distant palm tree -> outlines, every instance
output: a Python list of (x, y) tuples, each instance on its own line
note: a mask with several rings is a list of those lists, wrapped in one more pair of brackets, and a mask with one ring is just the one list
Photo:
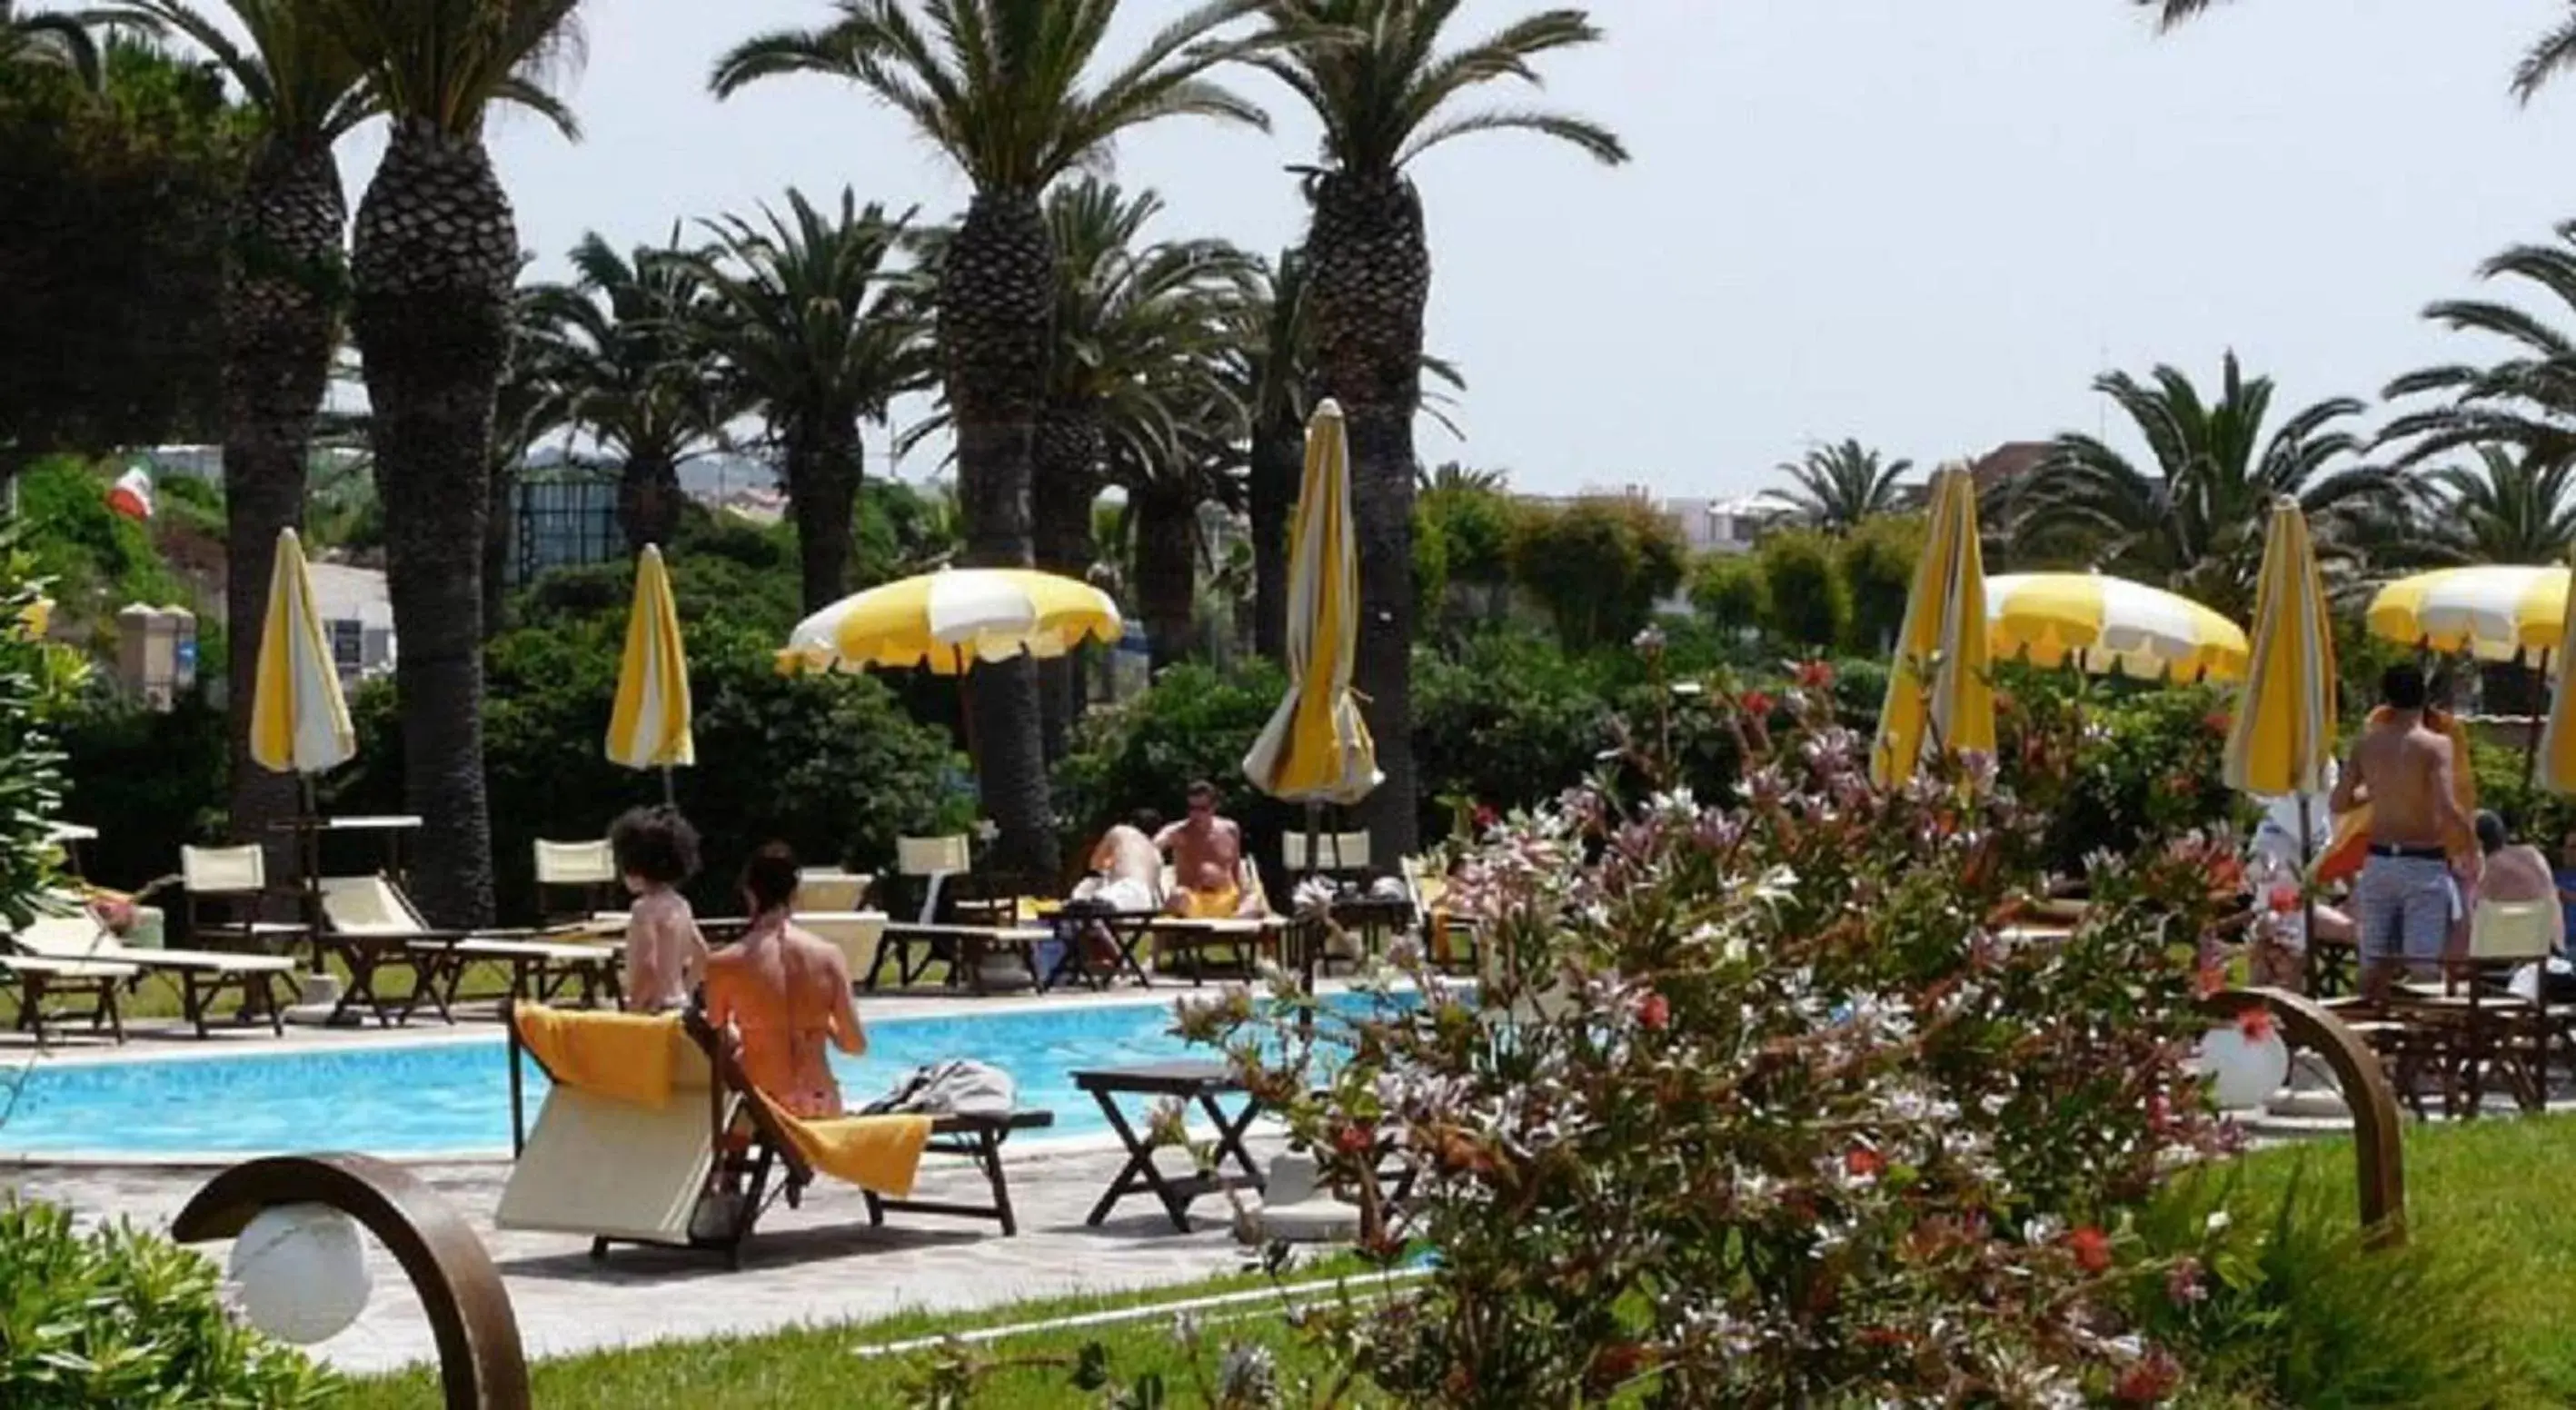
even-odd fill
[(0, 0), (0, 64), (58, 67), (71, 73), (82, 86), (93, 92), (103, 91), (105, 80), (103, 57), (106, 41), (100, 32), (123, 28), (145, 34), (157, 32), (158, 26), (152, 16), (121, 8), (33, 12), (21, 11), (13, 0)]
[(411, 812), (424, 817), (415, 892), (433, 922), (443, 925), (488, 924), (494, 906), (483, 753), (482, 574), (490, 508), (494, 397), (510, 363), (513, 301), (522, 255), (509, 201), (484, 142), (485, 117), (496, 104), (527, 106), (570, 133), (570, 112), (541, 89), (539, 79), (576, 44), (575, 0), (315, 0), (319, 21), (352, 56), (391, 122), (385, 152), (359, 204), (352, 238), (350, 311), (369, 393), (374, 461), (386, 522), (389, 594), (400, 644), (395, 673), (405, 741), (404, 778)]
[[(2576, 66), (2576, 14), (2571, 14), (2527, 49), (2514, 74), (2511, 88), (2517, 98), (2527, 102), (2560, 71)], [(2215, 0), (2130, 0), (2134, 4), (2158, 11), (2160, 28), (2170, 29), (2212, 8)]]
[(1447, 492), (1502, 493), (1508, 491), (1509, 471), (1499, 469), (1487, 470), (1470, 468), (1454, 461), (1444, 463), (1418, 477), (1418, 492), (1424, 494)]
[(1801, 461), (1778, 466), (1798, 487), (1782, 496), (1797, 516), (1813, 526), (1835, 533), (1847, 531), (1869, 518), (1898, 509), (1900, 479), (1913, 468), (1911, 459), (1886, 460), (1880, 452), (1851, 439), (1810, 449)]
[[(969, 181), (973, 196), (939, 263), (936, 332), (947, 402), (956, 424), (959, 493), (968, 518), (967, 560), (982, 565), (1025, 566), (1033, 561), (1031, 501), (1035, 432), (1046, 401), (1056, 257), (1040, 198), (1057, 177), (1102, 160), (1119, 136), (1166, 119), (1191, 117), (1266, 127), (1263, 111), (1205, 77), (1210, 68), (1243, 51), (1218, 32), (1257, 7), (1258, 0), (1206, 0), (1149, 36), (1135, 56), (1104, 71), (1099, 63), (1117, 0), (835, 0), (836, 17), (823, 28), (765, 33), (719, 58), (710, 83), (720, 97), (779, 75), (816, 74), (847, 79), (900, 114)], [(999, 828), (998, 870), (1053, 878), (1057, 854), (1034, 665), (1021, 658), (982, 669), (969, 699), (985, 809)]]
[(682, 504), (679, 465), (722, 444), (722, 428), (731, 413), (713, 354), (692, 327), (708, 288), (675, 228), (665, 243), (622, 255), (595, 233), (587, 234), (569, 255), (576, 281), (549, 291), (547, 311), (556, 324), (558, 368), (571, 422), (621, 461), (619, 513), (631, 553), (671, 542)]
[(1470, 99), (1498, 84), (1539, 85), (1535, 60), (1547, 53), (1592, 45), (1603, 36), (1584, 11), (1562, 7), (1531, 14), (1444, 52), (1463, 0), (1263, 0), (1273, 45), (1251, 58), (1312, 109), (1323, 132), (1321, 162), (1310, 174), (1305, 305), (1318, 388), (1341, 404), (1348, 430), (1360, 576), (1360, 638), (1354, 666), (1385, 781), (1361, 807), (1379, 856), (1409, 855), (1417, 849), (1417, 789), (1411, 737), (1410, 664), (1416, 629), (1411, 538), (1416, 459), (1412, 428), (1422, 405), (1424, 326), (1432, 283), (1423, 202), (1407, 171), (1416, 159), (1456, 139), (1489, 132), (1524, 132), (1564, 142), (1608, 165), (1626, 161), (1628, 151), (1609, 129), (1568, 113), (1516, 106), (1462, 110)]
[(2540, 462), (2496, 446), (2479, 447), (2477, 468), (2448, 466), (2433, 473), (2434, 511), (2424, 519), (2438, 541), (2460, 562), (2532, 565), (2563, 565), (2576, 547), (2576, 501), (2569, 492), (2576, 487), (2576, 461)]
[[(2420, 464), (2460, 448), (2511, 447), (2521, 461), (2551, 464), (2576, 459), (2576, 337), (2522, 307), (2493, 300), (2450, 300), (2429, 305), (2423, 316), (2456, 331), (2484, 334), (2504, 340), (2515, 354), (2483, 366), (2461, 363), (2422, 369), (2394, 380), (2385, 391), (2390, 400), (2421, 396), (2444, 397), (2438, 404), (2398, 416), (2382, 431), (2381, 442), (2404, 446), (2398, 465)], [(2558, 226), (2559, 244), (2512, 247), (2480, 265), (2481, 279), (2515, 278), (2547, 294), (2561, 312), (2576, 312), (2576, 221)]]
[(2094, 385), (2126, 414), (2154, 460), (2143, 468), (2095, 437), (2063, 434), (2015, 495), (2010, 532), (2018, 556), (2033, 562), (2097, 568), (2173, 590), (2241, 620), (2251, 607), (2268, 505), (2279, 496), (2295, 497), (2307, 514), (2320, 556), (2334, 570), (2357, 571), (2367, 529), (2402, 498), (2401, 484), (2389, 470), (2357, 464), (2364, 442), (2337, 424), (2362, 414), (2364, 404), (2349, 398), (2329, 399), (2299, 410), (2274, 427), (2269, 424), (2274, 385), (2268, 378), (2245, 378), (2233, 353), (2225, 358), (2219, 397), (2206, 401), (2184, 372), (2159, 365), (2144, 384), (2121, 372), (2104, 375)]
[(687, 260), (705, 294), (693, 300), (695, 336), (717, 357), (735, 404), (758, 410), (782, 453), (783, 481), (799, 537), (803, 609), (816, 612), (848, 593), (854, 510), (863, 472), (862, 422), (884, 423), (893, 398), (928, 384), (931, 366), (905, 291), (911, 276), (893, 262), (908, 233), (912, 212), (891, 216), (876, 202), (862, 207), (845, 187), (836, 213), (825, 212), (791, 189), (786, 212), (764, 211), (765, 226), (732, 216), (714, 223), (718, 251)]

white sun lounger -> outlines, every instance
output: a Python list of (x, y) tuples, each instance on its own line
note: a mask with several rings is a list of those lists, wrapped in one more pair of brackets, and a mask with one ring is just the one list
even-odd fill
[[(445, 1021), (453, 1022), (452, 1007), (468, 964), (486, 959), (511, 965), (513, 995), (544, 999), (567, 980), (580, 982), (586, 1002), (617, 991), (619, 956), (609, 947), (538, 939), (530, 932), (440, 930), (430, 927), (405, 895), (387, 877), (379, 876), (322, 878), (323, 945), (339, 950), (353, 975), (340, 1012), (364, 1001), (384, 1025), (407, 1020), (422, 1002), (430, 1003)], [(416, 967), (414, 990), (395, 1017), (387, 1001), (374, 992), (374, 970), (389, 958), (389, 948)]]
[(295, 963), (286, 957), (232, 952), (128, 948), (84, 913), (41, 917), (8, 935), (9, 942), (27, 955), (56, 960), (116, 963), (170, 979), (180, 988), (184, 1015), (200, 1038), (208, 1036), (207, 1012), (211, 1002), (229, 987), (241, 990), (245, 1014), (265, 1014), (275, 1032), (282, 1032), (282, 1000), (276, 985), (292, 976)]

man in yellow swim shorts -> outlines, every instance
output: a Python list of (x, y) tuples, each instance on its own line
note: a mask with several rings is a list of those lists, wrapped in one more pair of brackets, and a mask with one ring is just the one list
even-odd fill
[(1244, 849), (1240, 825), (1218, 814), (1219, 796), (1214, 785), (1202, 779), (1188, 786), (1186, 818), (1163, 829), (1154, 839), (1157, 847), (1173, 856), (1177, 883), (1166, 905), (1171, 913), (1192, 919), (1221, 919), (1253, 914), (1254, 902), (1245, 896), (1242, 884)]

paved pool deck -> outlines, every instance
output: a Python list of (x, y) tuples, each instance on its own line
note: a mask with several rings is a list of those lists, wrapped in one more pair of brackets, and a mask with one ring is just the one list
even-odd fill
[[(774, 1205), (736, 1272), (715, 1255), (622, 1246), (595, 1262), (584, 1238), (495, 1230), (491, 1219), (509, 1166), (496, 1160), (409, 1165), (465, 1215), (501, 1267), (531, 1359), (675, 1339), (871, 1320), (907, 1310), (960, 1311), (1053, 1296), (1123, 1292), (1192, 1281), (1236, 1270), (1245, 1256), (1229, 1232), (1231, 1208), (1221, 1195), (1196, 1204), (1193, 1233), (1179, 1234), (1150, 1197), (1130, 1198), (1098, 1229), (1083, 1223), (1090, 1207), (1120, 1168), (1124, 1156), (1105, 1138), (1015, 1142), (1007, 1165), (1021, 1233), (1005, 1238), (992, 1224), (904, 1214), (872, 1229), (856, 1190), (818, 1184), (798, 1209)], [(0, 1036), (0, 1064), (92, 1062), (491, 1037), (494, 1024), (470, 1019), (454, 1029), (432, 1024), (406, 1030), (290, 1028), (281, 1040), (266, 1030), (220, 1028), (203, 1043), (172, 1022), (133, 1022), (124, 1048), (82, 1035), (60, 1038), (40, 1057), (23, 1035)], [(65, 1204), (86, 1220), (126, 1218), (161, 1230), (225, 1160), (212, 1162), (62, 1163), (0, 1166), (0, 1188)], [(315, 1350), (333, 1365), (359, 1374), (433, 1358), (431, 1333), (404, 1274), (369, 1240), (375, 1296), (357, 1324)], [(1170, 1003), (1188, 990), (974, 999), (943, 996), (861, 996), (862, 1016), (925, 1015), (1144, 1001)], [(923, 1164), (920, 1198), (971, 1198), (985, 1194), (982, 1176), (962, 1162), (933, 1157)], [(220, 1262), (230, 1250), (218, 1242), (203, 1247)], [(1254, 1151), (1265, 1158), (1276, 1143), (1255, 1138)]]

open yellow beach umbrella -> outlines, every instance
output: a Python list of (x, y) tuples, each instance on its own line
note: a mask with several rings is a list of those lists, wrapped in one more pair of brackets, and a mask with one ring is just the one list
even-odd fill
[(637, 770), (658, 769), (667, 770), (694, 765), (693, 706), (683, 638), (666, 566), (657, 546), (647, 545), (638, 559), (634, 593), (610, 725), (605, 740), (607, 758), (624, 767)]
[(1366, 796), (1380, 781), (1371, 738), (1350, 687), (1357, 646), (1358, 568), (1354, 539), (1347, 437), (1341, 409), (1330, 399), (1318, 406), (1308, 425), (1301, 491), (1292, 528), (1287, 626), (1291, 686), (1243, 762), (1245, 774), (1262, 791), (1287, 802), (1350, 804)]
[(1973, 478), (1963, 466), (1936, 471), (1932, 481), (1929, 535), (1912, 584), (1871, 759), (1871, 778), (1882, 787), (1896, 787), (1911, 779), (1924, 754), (1932, 749), (1991, 754), (1996, 746), (1986, 601)]
[(2367, 611), (2366, 622), (2373, 636), (2402, 645), (2423, 646), (2443, 653), (2466, 652), (2482, 660), (2503, 661), (2539, 656), (2558, 649), (2566, 626), (2570, 571), (2566, 566), (2482, 565), (2421, 573), (2388, 584), (2375, 595)]
[(2231, 681), (2243, 678), (2251, 651), (2244, 631), (2212, 609), (2165, 591), (2118, 578), (2082, 573), (1999, 574), (1986, 582), (1990, 654), (1997, 659), (2022, 658), (2045, 668), (2068, 664), (2095, 674), (2117, 672), (2140, 679)]
[(2562, 794), (2576, 793), (2576, 673), (2571, 673), (2571, 662), (2576, 662), (2576, 641), (2563, 636), (2557, 646), (2550, 707), (2536, 760), (2536, 779), (2549, 791)]
[(335, 663), (316, 608), (306, 561), (295, 531), (281, 530), (273, 556), (270, 586), (258, 652), (250, 731), (250, 750), (255, 761), (271, 771), (311, 776), (326, 772), (354, 756), (356, 743)]
[(1118, 607), (1105, 591), (1074, 579), (1027, 569), (964, 568), (943, 570), (888, 583), (841, 600), (800, 622), (777, 659), (783, 673), (809, 669), (924, 668), (941, 675), (961, 675), (980, 662), (998, 662), (1025, 654), (1046, 660), (1064, 655), (1087, 638), (1114, 644), (1123, 629)]
[(2334, 754), (2336, 722), (2336, 660), (2327, 601), (2305, 521), (2295, 501), (2283, 497), (2275, 503), (2270, 519), (2258, 586), (2252, 661), (2226, 747), (2223, 779), (2234, 790), (2265, 797), (2324, 792)]

